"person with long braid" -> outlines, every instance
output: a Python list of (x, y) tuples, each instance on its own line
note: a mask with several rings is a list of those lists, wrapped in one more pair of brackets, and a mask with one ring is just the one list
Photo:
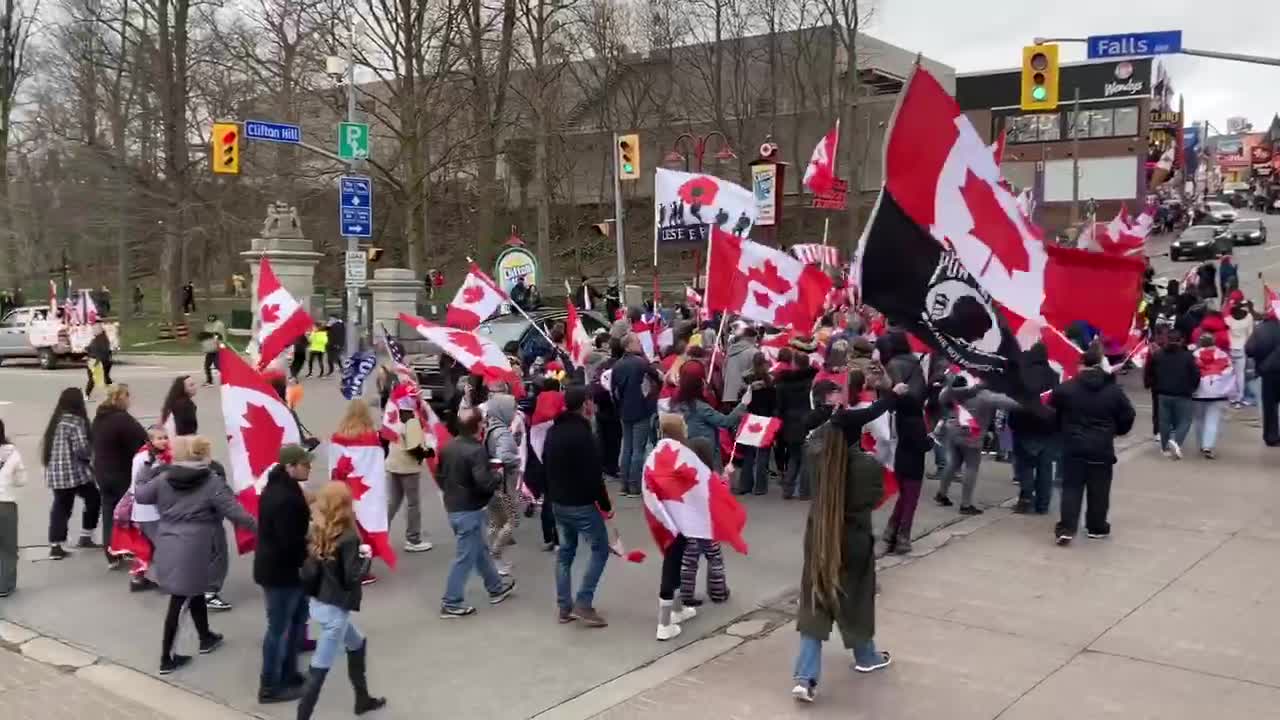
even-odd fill
[(839, 627), (845, 647), (853, 651), (855, 671), (870, 672), (889, 666), (891, 654), (877, 650), (875, 643), (875, 561), (871, 514), (883, 491), (884, 468), (870, 456), (848, 443), (843, 430), (828, 422), (814, 431), (804, 446), (804, 468), (813, 494), (803, 546), (803, 566), (797, 629), (801, 635), (800, 649), (795, 662), (793, 696), (800, 702), (814, 702), (821, 671), (822, 644), (829, 638), (833, 623)]

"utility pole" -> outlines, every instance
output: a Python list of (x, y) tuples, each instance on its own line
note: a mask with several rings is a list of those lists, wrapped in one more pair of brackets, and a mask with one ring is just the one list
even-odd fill
[[(345, 344), (346, 351), (349, 357), (359, 350), (359, 289), (347, 281), (345, 289), (346, 293)], [(347, 122), (356, 122), (356, 110), (354, 56), (355, 31), (349, 3), (346, 8), (348, 37), (346, 61), (347, 107)], [(346, 236), (346, 253), (359, 252), (358, 238), (351, 236)], [(364, 160), (354, 159), (351, 164), (354, 171), (363, 170)]]
[(612, 168), (614, 184), (615, 218), (614, 226), (616, 239), (616, 270), (619, 292), (619, 299), (622, 306), (627, 306), (626, 293), (626, 268), (624, 234), (625, 219), (622, 192), (621, 176), (620, 136), (615, 132), (612, 151), (613, 159)]
[(1070, 125), (1072, 134), (1072, 203), (1070, 213), (1070, 225), (1075, 226), (1079, 219), (1079, 142), (1080, 130), (1079, 126), (1080, 120), (1079, 108), (1080, 102), (1080, 91), (1078, 85), (1074, 91), (1072, 117)]

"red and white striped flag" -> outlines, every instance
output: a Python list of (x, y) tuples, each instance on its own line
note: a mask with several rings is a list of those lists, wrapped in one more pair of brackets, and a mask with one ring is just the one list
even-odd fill
[(358, 530), (363, 542), (371, 546), (373, 556), (381, 558), (392, 569), (396, 564), (396, 555), (389, 542), (387, 487), (383, 452), (376, 434), (371, 432), (363, 436), (351, 437), (334, 434), (330, 439), (329, 452), (330, 481), (346, 483), (350, 489)]
[(839, 266), (839, 251), (837, 247), (813, 243), (791, 245), (790, 251), (795, 257), (806, 264), (834, 266)]
[(473, 262), (469, 271), (453, 300), (448, 306), (445, 319), (446, 326), (470, 331), (499, 310), (502, 304), (509, 301), (507, 294)]
[(758, 448), (767, 448), (772, 446), (776, 435), (781, 425), (781, 420), (777, 418), (748, 414), (740, 422), (735, 443)]

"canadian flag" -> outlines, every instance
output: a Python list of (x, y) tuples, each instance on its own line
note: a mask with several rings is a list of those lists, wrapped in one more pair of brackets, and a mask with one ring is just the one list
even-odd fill
[(1082, 350), (1072, 342), (1060, 331), (1050, 325), (1037, 321), (1029, 322), (1013, 313), (1007, 308), (1001, 307), (1000, 311), (1018, 342), (1020, 348), (1025, 351), (1038, 342), (1042, 342), (1045, 346), (1050, 365), (1064, 381), (1078, 374), (1083, 354)]
[(400, 321), (417, 332), (474, 374), (482, 376), (489, 382), (506, 383), (515, 397), (524, 397), (523, 379), (513, 370), (507, 357), (495, 343), (472, 332), (441, 326), (412, 315), (401, 313), (399, 317)]
[[(263, 377), (252, 368), (232, 350), (224, 346), (219, 352), (219, 365), (221, 376), (221, 408), (228, 441), (229, 474), (228, 481), (239, 502), (256, 518), (258, 514), (258, 498), (269, 471), (276, 463), (280, 448), (287, 444), (295, 444), (301, 441), (297, 423), (289, 409)], [(256, 540), (252, 532), (236, 529), (237, 550), (243, 555), (255, 548)]]
[(580, 368), (585, 367), (588, 357), (592, 351), (591, 337), (586, 330), (571, 299), (566, 299), (567, 316), (566, 321), (566, 343), (568, 348), (570, 359), (574, 366)]
[(447, 309), (445, 324), (450, 327), (466, 330), (472, 330), (498, 310), (504, 302), (509, 302), (508, 295), (473, 262), (469, 271), (457, 293)]
[(89, 291), (83, 289), (80, 293), (80, 302), (78, 308), (78, 315), (80, 320), (85, 324), (95, 324), (99, 319), (99, 313), (95, 303)]
[(259, 355), (257, 365), (260, 370), (265, 367), (285, 350), (300, 336), (308, 332), (314, 325), (312, 318), (296, 299), (281, 285), (274, 273), (268, 259), (264, 256), (260, 260), (258, 278), (256, 311), (258, 323), (255, 339)]
[(834, 186), (836, 177), (835, 172), (839, 139), (839, 119), (835, 125), (817, 144), (806, 167), (803, 177), (803, 185), (815, 194), (825, 194), (831, 192)]
[(1218, 347), (1192, 349), (1200, 374), (1200, 383), (1193, 397), (1205, 399), (1223, 399), (1229, 397), (1235, 390), (1236, 383), (1230, 356)]
[(709, 311), (724, 310), (738, 314), (746, 318), (780, 327), (788, 325), (806, 332), (822, 312), (827, 295), (833, 284), (830, 278), (818, 267), (804, 263), (779, 250), (740, 238), (713, 228), (711, 241), (710, 266), (716, 269), (715, 282), (709, 280), (706, 295), (706, 306)]
[(781, 425), (781, 420), (777, 418), (748, 414), (740, 422), (735, 443), (758, 448), (766, 448), (772, 446), (775, 436)]
[(363, 542), (371, 546), (373, 556), (381, 558), (392, 569), (396, 564), (396, 556), (389, 542), (387, 513), (388, 507), (384, 456), (377, 434), (371, 432), (363, 436), (353, 437), (338, 435), (331, 435), (329, 449), (330, 481), (344, 483), (350, 488), (357, 525)]
[(555, 420), (565, 410), (564, 392), (548, 390), (538, 394), (534, 412), (530, 420), (529, 433), (529, 447), (536, 457), (541, 461), (547, 435)]
[(632, 325), (632, 333), (636, 335), (640, 342), (646, 356), (652, 360), (658, 358), (656, 344), (654, 335), (652, 325), (643, 321), (638, 321)]
[(1280, 294), (1273, 290), (1268, 286), (1264, 284), (1265, 307), (1264, 311), (1264, 315), (1268, 317), (1280, 317)]
[(400, 409), (410, 409), (414, 411), (423, 430), (425, 447), (435, 452), (427, 460), (428, 465), (434, 475), (438, 467), (440, 452), (452, 437), (445, 423), (438, 418), (428, 403), (422, 402), (419, 389), (415, 381), (402, 379), (393, 390), (384, 409), (380, 432), (381, 437), (389, 442), (402, 438), (405, 431), (405, 424), (400, 418)]
[[(878, 508), (899, 492), (899, 487), (894, 468), (894, 459), (896, 448), (896, 438), (893, 434), (891, 416), (887, 413), (883, 413), (872, 421), (864, 425), (860, 443), (863, 450), (874, 457), (884, 468), (885, 473), (883, 483), (884, 489), (881, 500), (877, 504)], [(874, 393), (864, 392), (854, 409), (864, 409), (874, 402)]]
[(740, 553), (747, 554), (748, 547), (742, 535), (747, 519), (746, 512), (734, 497), (727, 483), (700, 460), (690, 448), (672, 439), (664, 439), (659, 441), (647, 458), (644, 466), (642, 490), (645, 517), (656, 543), (664, 553), (679, 534), (686, 537), (727, 542)]
[(777, 362), (778, 356), (781, 349), (789, 346), (790, 342), (796, 335), (795, 330), (787, 329), (773, 334), (764, 336), (760, 343), (760, 350), (770, 362)]
[(1149, 359), (1150, 353), (1150, 341), (1144, 340), (1136, 346), (1126, 359), (1138, 368), (1143, 368)]

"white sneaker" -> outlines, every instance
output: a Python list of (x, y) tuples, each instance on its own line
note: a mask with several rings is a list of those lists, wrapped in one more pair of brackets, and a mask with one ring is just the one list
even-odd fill
[(504, 561), (494, 560), (494, 564), (497, 571), (500, 576), (507, 577), (511, 575), (513, 566), (510, 561)]
[(403, 547), (405, 552), (414, 553), (430, 551), (434, 547), (432, 542), (425, 540), (421, 540), (417, 542), (406, 542)]
[(1168, 442), (1168, 449), (1172, 456), (1176, 460), (1181, 460), (1183, 456), (1181, 449), (1177, 442), (1171, 438)]
[(803, 682), (794, 686), (791, 692), (792, 697), (796, 700), (800, 702), (810, 703), (814, 702), (816, 695), (816, 689)]
[(656, 639), (660, 641), (665, 641), (673, 639), (680, 635), (681, 629), (679, 625), (674, 623), (667, 625), (659, 625), (657, 628)]
[(692, 619), (697, 616), (697, 609), (693, 607), (684, 606), (677, 612), (673, 610), (671, 621), (674, 624), (679, 624)]

